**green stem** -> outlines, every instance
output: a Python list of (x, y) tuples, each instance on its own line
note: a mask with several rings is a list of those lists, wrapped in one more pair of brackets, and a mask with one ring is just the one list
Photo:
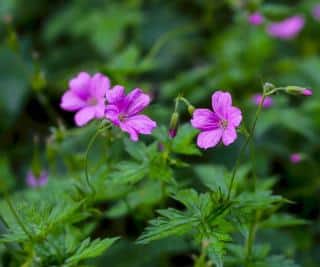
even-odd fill
[(15, 218), (16, 221), (21, 228), (28, 237), (32, 243), (33, 240), (33, 237), (31, 233), (24, 224), (14, 207), (8, 194), (6, 193), (4, 197), (5, 200), (12, 214)]
[(247, 264), (249, 263), (251, 259), (252, 251), (256, 234), (257, 230), (257, 225), (259, 220), (260, 214), (261, 213), (257, 212), (255, 213), (255, 217), (254, 219), (250, 225), (249, 232), (245, 247), (245, 260)]
[(161, 36), (155, 43), (152, 47), (149, 52), (144, 59), (143, 62), (147, 62), (153, 58), (155, 57), (155, 56), (165, 44), (169, 41), (175, 36), (181, 33), (186, 33), (191, 31), (194, 30), (194, 27), (189, 25), (188, 26), (182, 27), (177, 28), (170, 31)]
[(256, 223), (257, 222), (253, 221), (250, 226), (248, 237), (246, 242), (245, 255), (245, 260), (247, 264), (250, 262), (251, 254), (252, 254), (252, 250), (254, 242), (256, 230)]
[(57, 123), (58, 118), (59, 119), (61, 120), (61, 119), (54, 109), (52, 107), (46, 95), (42, 93), (38, 92), (36, 95), (38, 99), (38, 100), (42, 106), (43, 106), (46, 111), (48, 116), (52, 122)]
[(255, 115), (254, 121), (251, 128), (249, 132), (249, 136), (247, 138), (245, 142), (242, 146), (236, 160), (236, 162), (231, 175), (231, 179), (229, 187), (227, 196), (227, 200), (230, 200), (232, 190), (236, 173), (240, 163), (240, 161), (242, 157), (244, 152), (245, 152), (246, 148), (253, 136), (254, 131), (257, 123), (258, 118), (262, 109), (263, 104), (266, 97), (266, 96), (267, 95), (263, 94), (262, 98)]
[(111, 125), (106, 125), (108, 126), (103, 126), (99, 128), (98, 129), (91, 138), (88, 144), (85, 154), (85, 163), (84, 161), (85, 167), (85, 175), (86, 181), (91, 190), (94, 195), (95, 193), (95, 189), (90, 182), (88, 170), (88, 155), (91, 148), (94, 143), (94, 142), (98, 136), (102, 131), (107, 129), (111, 127)]

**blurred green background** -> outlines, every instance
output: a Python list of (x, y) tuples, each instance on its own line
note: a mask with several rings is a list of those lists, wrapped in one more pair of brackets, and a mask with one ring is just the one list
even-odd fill
[[(301, 266), (310, 267), (319, 266), (320, 259), (320, 103), (320, 23), (312, 15), (312, 10), (320, 1), (207, 0), (73, 0), (66, 1), (30, 0), (0, 0), (0, 186), (21, 189), (25, 187), (25, 174), (30, 167), (33, 150), (33, 137), (38, 136), (41, 144), (44, 166), (48, 166), (51, 153), (45, 145), (58, 126), (73, 127), (73, 114), (62, 111), (59, 106), (61, 96), (68, 86), (68, 80), (80, 71), (101, 72), (109, 76), (114, 84), (120, 83), (131, 89), (138, 86), (153, 95), (153, 103), (148, 113), (161, 124), (168, 125), (173, 108), (174, 97), (181, 93), (197, 107), (209, 106), (212, 92), (218, 89), (228, 90), (233, 93), (235, 105), (242, 108), (245, 118), (252, 116), (256, 107), (249, 100), (253, 94), (261, 91), (263, 82), (271, 82), (277, 85), (296, 85), (313, 88), (314, 95), (308, 98), (279, 95), (274, 96), (274, 105), (264, 111), (259, 119), (256, 134), (258, 172), (262, 175), (275, 176), (278, 180), (276, 191), (294, 202), (285, 208), (301, 218), (311, 221), (309, 225), (287, 231), (266, 233), (266, 238), (273, 240), (274, 245), (289, 255), (295, 254)], [(101, 267), (106, 260), (112, 266), (160, 266), (164, 255), (179, 255), (171, 259), (172, 266), (188, 266), (191, 256), (183, 253), (189, 248), (180, 239), (160, 242), (143, 248), (124, 241), (109, 251), (101, 260)], [(305, 26), (299, 36), (292, 40), (281, 40), (272, 38), (265, 32), (265, 26), (251, 26), (247, 20), (248, 13), (257, 10), (261, 11), (268, 20), (278, 20), (296, 14), (303, 15), (306, 21)], [(211, 149), (201, 160), (210, 163), (232, 166), (239, 145), (235, 144), (227, 148)], [(303, 153), (307, 158), (295, 166), (289, 160), (290, 154), (296, 152)], [(130, 240), (130, 232), (140, 231), (142, 226), (130, 226), (128, 236)], [(182, 117), (182, 121), (188, 121), (189, 117), (186, 111)], [(134, 223), (128, 218), (126, 224)]]

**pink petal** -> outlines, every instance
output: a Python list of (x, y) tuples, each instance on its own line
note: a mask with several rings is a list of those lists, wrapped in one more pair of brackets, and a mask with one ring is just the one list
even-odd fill
[(118, 126), (120, 122), (119, 119), (119, 115), (120, 113), (118, 107), (115, 105), (107, 105), (105, 109), (105, 114), (106, 118), (112, 122), (116, 125)]
[(33, 171), (30, 171), (27, 173), (26, 182), (29, 187), (36, 187), (37, 185), (37, 180), (36, 178), (32, 172)]
[(273, 23), (268, 26), (267, 31), (271, 36), (276, 37), (282, 39), (291, 39), (297, 36), (304, 26), (305, 22), (303, 17), (299, 16), (292, 16), (282, 21)]
[(117, 85), (112, 88), (107, 90), (106, 93), (106, 98), (107, 100), (110, 104), (118, 102), (125, 98), (125, 91), (123, 86)]
[(138, 134), (136, 130), (128, 125), (127, 123), (120, 122), (120, 127), (122, 131), (129, 133), (130, 137), (131, 140), (135, 142), (138, 141)]
[(223, 131), (222, 140), (223, 144), (227, 146), (234, 142), (235, 141), (237, 137), (237, 133), (235, 128), (231, 125), (230, 125)]
[(47, 184), (48, 182), (48, 172), (44, 171), (43, 172), (42, 170), (41, 175), (38, 179), (38, 184), (39, 186), (43, 186)]
[(100, 100), (99, 100), (97, 105), (93, 106), (95, 107), (95, 117), (98, 118), (103, 118), (105, 115), (105, 111), (106, 107), (104, 103), (104, 99)]
[(150, 96), (144, 93), (143, 92), (141, 89), (137, 88), (133, 90), (127, 95), (125, 99), (126, 111), (127, 115), (132, 116), (137, 114), (143, 110), (146, 106), (148, 106), (151, 100), (150, 101)]
[(70, 90), (80, 97), (80, 98), (84, 99), (84, 100), (88, 98), (89, 94), (90, 84), (90, 80), (91, 78), (89, 74), (85, 72), (80, 72), (76, 77), (70, 80), (69, 85)]
[(212, 95), (212, 105), (213, 109), (217, 114), (218, 115), (225, 119), (226, 119), (227, 112), (228, 108), (232, 106), (232, 99), (230, 93), (226, 92), (218, 91)]
[(197, 144), (200, 148), (207, 149), (216, 146), (220, 141), (223, 131), (222, 129), (215, 129), (217, 130), (205, 131), (200, 133), (197, 138)]
[(78, 111), (75, 115), (75, 121), (77, 126), (82, 126), (86, 124), (95, 117), (95, 107), (86, 107)]
[(151, 134), (153, 130), (157, 125), (155, 121), (151, 120), (148, 116), (144, 115), (135, 115), (125, 120), (125, 124), (126, 124), (136, 130), (136, 132), (143, 134)]
[(91, 96), (93, 96), (98, 98), (102, 98), (105, 96), (106, 92), (110, 87), (110, 81), (107, 77), (100, 73), (96, 73), (91, 79), (90, 86), (90, 90)]
[(71, 111), (75, 111), (80, 109), (84, 107), (86, 104), (81, 98), (72, 91), (68, 90), (70, 91), (65, 92), (61, 100), (60, 107), (65, 110)]
[(198, 109), (194, 110), (191, 121), (192, 126), (197, 129), (205, 131), (214, 129), (219, 127), (219, 122), (220, 120), (215, 113), (208, 109)]
[(228, 123), (234, 126), (235, 127), (239, 126), (242, 120), (242, 114), (240, 109), (235, 107), (230, 107), (228, 110), (227, 119)]

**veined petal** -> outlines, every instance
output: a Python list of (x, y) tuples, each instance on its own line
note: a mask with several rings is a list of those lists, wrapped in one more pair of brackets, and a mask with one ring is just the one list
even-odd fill
[(137, 88), (133, 90), (124, 98), (125, 111), (128, 116), (132, 116), (137, 114), (143, 110), (146, 106), (148, 106), (151, 100), (150, 101), (150, 96), (144, 93), (143, 92), (141, 89)]
[(95, 117), (95, 107), (91, 106), (90, 107), (86, 107), (78, 111), (75, 115), (75, 121), (77, 126), (82, 126), (86, 124)]
[(119, 126), (120, 121), (119, 120), (119, 115), (120, 113), (118, 107), (115, 105), (107, 105), (105, 109), (105, 117), (113, 123), (118, 126)]
[(87, 99), (89, 95), (90, 85), (90, 80), (91, 78), (89, 74), (85, 72), (80, 72), (76, 77), (70, 80), (69, 85), (70, 90), (84, 100), (86, 100)]
[(236, 127), (239, 126), (242, 120), (242, 113), (240, 109), (236, 107), (231, 107), (228, 109), (227, 118), (228, 124), (231, 124)]
[(116, 103), (124, 99), (125, 97), (125, 92), (124, 87), (119, 85), (115, 85), (114, 87), (107, 90), (106, 93), (106, 97), (107, 101), (111, 104)]
[(125, 124), (126, 124), (137, 131), (136, 132), (143, 134), (151, 134), (153, 130), (157, 125), (155, 121), (151, 120), (148, 116), (144, 115), (135, 115), (125, 120)]
[(234, 127), (231, 125), (230, 125), (223, 131), (222, 140), (223, 144), (227, 146), (234, 142), (235, 141), (237, 137), (237, 133), (235, 127)]
[(84, 107), (87, 104), (81, 98), (72, 91), (68, 90), (70, 91), (65, 92), (61, 100), (60, 107), (65, 110), (71, 111), (75, 111), (80, 109)]
[(219, 127), (219, 122), (220, 120), (218, 116), (210, 110), (208, 109), (196, 109), (195, 111), (194, 109), (192, 120), (191, 118), (191, 123), (194, 128), (205, 131), (215, 129)]
[(110, 87), (110, 81), (107, 77), (100, 73), (96, 73), (91, 79), (90, 84), (90, 92), (91, 96), (98, 97), (96, 98), (101, 98), (105, 97), (106, 92)]
[(219, 128), (219, 129), (209, 131), (205, 131), (200, 133), (197, 138), (197, 144), (200, 148), (207, 149), (215, 146), (220, 142), (222, 135), (223, 131), (224, 130)]
[(219, 116), (224, 119), (226, 119), (228, 108), (232, 106), (232, 98), (229, 92), (216, 91), (212, 96), (212, 107), (215, 112)]
[(120, 125), (119, 125), (122, 131), (126, 132), (130, 135), (130, 139), (135, 142), (138, 141), (138, 135), (137, 131), (125, 122), (120, 122)]

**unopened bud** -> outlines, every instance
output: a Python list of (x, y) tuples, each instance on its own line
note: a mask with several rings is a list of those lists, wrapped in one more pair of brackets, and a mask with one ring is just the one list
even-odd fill
[(174, 138), (176, 136), (177, 132), (178, 125), (179, 119), (179, 114), (178, 112), (174, 112), (171, 117), (169, 129), (169, 133), (168, 133), (171, 138)]
[(286, 88), (285, 86), (285, 91), (290, 94), (297, 95), (311, 96), (313, 93), (314, 92), (310, 89), (309, 88), (305, 88), (297, 86), (287, 86)]
[(303, 95), (306, 96), (311, 96), (313, 93), (314, 92), (310, 89), (304, 89), (302, 92)]
[(42, 71), (38, 71), (33, 77), (31, 83), (32, 87), (34, 91), (40, 91), (45, 87), (47, 83), (45, 75), (46, 74)]
[(190, 106), (189, 104), (187, 108), (188, 108), (189, 115), (190, 114), (192, 116), (195, 109), (195, 107), (194, 106), (190, 104)]

